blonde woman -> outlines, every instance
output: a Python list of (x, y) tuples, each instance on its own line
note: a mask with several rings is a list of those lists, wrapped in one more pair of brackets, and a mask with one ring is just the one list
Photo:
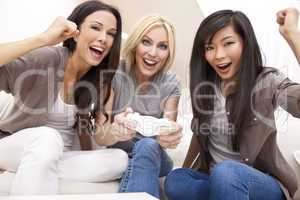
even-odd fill
[[(122, 52), (122, 62), (113, 80), (112, 85), (114, 92), (114, 101), (113, 110), (116, 114), (124, 111), (128, 107), (140, 114), (160, 118), (168, 118), (172, 123), (173, 129), (160, 131), (155, 137), (145, 137), (138, 133), (132, 136), (125, 141), (114, 144), (113, 147), (118, 147), (128, 152), (130, 159), (130, 163), (122, 179), (119, 192), (147, 192), (154, 196), (159, 197), (159, 177), (167, 175), (174, 165), (165, 151), (168, 148), (176, 148), (182, 136), (181, 131), (181, 127), (176, 123), (178, 104), (180, 96), (180, 82), (176, 77), (176, 75), (168, 71), (173, 62), (175, 53), (175, 43), (174, 28), (170, 22), (160, 16), (152, 15), (142, 19), (127, 40), (124, 45)], [(143, 124), (149, 128), (151, 124)]]

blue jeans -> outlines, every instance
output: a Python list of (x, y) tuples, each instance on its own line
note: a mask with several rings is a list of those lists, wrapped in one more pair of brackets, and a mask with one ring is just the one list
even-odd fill
[(165, 186), (165, 191), (169, 200), (182, 200), (186, 199), (191, 200), (261, 200), (285, 200), (285, 197), (281, 189), (277, 180), (272, 177), (244, 164), (233, 161), (224, 161), (214, 167), (210, 175), (189, 169), (185, 168), (177, 169), (173, 171), (166, 177)]
[(129, 164), (127, 169), (123, 175), (120, 185), (119, 192), (146, 192), (158, 198), (159, 198), (160, 184), (159, 177), (167, 175), (173, 168), (173, 163), (167, 154), (161, 147), (155, 139), (151, 138), (142, 138), (136, 142), (134, 146), (132, 151), (129, 156), (130, 156)]

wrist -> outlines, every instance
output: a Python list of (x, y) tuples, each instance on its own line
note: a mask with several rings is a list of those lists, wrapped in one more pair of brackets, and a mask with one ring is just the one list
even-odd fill
[(48, 46), (49, 41), (47, 35), (44, 33), (42, 33), (37, 35), (33, 38), (39, 47), (46, 46)]
[(282, 33), (283, 37), (287, 40), (288, 43), (294, 43), (295, 41), (300, 39), (300, 31), (298, 30), (283, 30)]

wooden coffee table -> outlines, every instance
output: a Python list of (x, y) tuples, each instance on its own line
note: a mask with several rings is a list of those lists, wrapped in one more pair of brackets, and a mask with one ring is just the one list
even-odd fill
[(45, 195), (25, 196), (0, 196), (0, 200), (158, 200), (158, 199), (146, 193), (116, 193), (112, 194), (93, 194), (73, 195)]

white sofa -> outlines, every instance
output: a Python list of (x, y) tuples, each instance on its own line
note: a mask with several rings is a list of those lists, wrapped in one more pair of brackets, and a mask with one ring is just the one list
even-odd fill
[[(65, 180), (60, 180), (59, 183), (59, 193), (62, 194), (71, 194), (94, 193), (114, 193), (118, 191), (118, 187), (119, 183), (118, 181), (114, 181), (103, 183), (90, 183), (80, 182)], [(0, 120), (5, 118), (9, 112), (10, 109), (12, 104), (13, 98), (12, 96), (0, 91)], [(11, 184), (13, 179), (15, 175), (14, 173), (6, 172), (0, 172), (0, 195), (6, 195), (9, 193)], [(74, 149), (79, 149), (79, 143), (77, 138), (75, 138), (75, 142), (74, 140), (75, 145)]]
[[(278, 141), (279, 144), (283, 153), (296, 172), (298, 177), (299, 189), (300, 187), (300, 163), (298, 163), (294, 157), (294, 153), (297, 149), (300, 150), (300, 134), (297, 128), (299, 127), (300, 121), (299, 119), (296, 119), (289, 116), (288, 121), (279, 119), (277, 124), (279, 128)], [(118, 188), (118, 181), (115, 181), (103, 183), (89, 183), (79, 182), (64, 180), (59, 180), (59, 194), (73, 194), (96, 193), (112, 193), (117, 192)], [(190, 123), (192, 115), (187, 113), (183, 113), (180, 110), (180, 116), (178, 120), (183, 127), (183, 131), (184, 135), (183, 140), (175, 150), (168, 150), (169, 154), (174, 161), (175, 166), (181, 166), (187, 150), (192, 133), (190, 129)], [(7, 195), (12, 181), (15, 174), (6, 172), (1, 174), (0, 175), (0, 195)], [(0, 91), (0, 121), (1, 119), (1, 114), (5, 116), (5, 110), (9, 106), (9, 102), (13, 99), (9, 96)], [(295, 200), (300, 200), (300, 188), (295, 196)], [(79, 147), (78, 146), (78, 142), (79, 141), (75, 140), (75, 146)], [(298, 151), (298, 155), (300, 159), (300, 154)], [(181, 109), (184, 110), (190, 110), (188, 109)], [(280, 122), (285, 121), (285, 123)]]

